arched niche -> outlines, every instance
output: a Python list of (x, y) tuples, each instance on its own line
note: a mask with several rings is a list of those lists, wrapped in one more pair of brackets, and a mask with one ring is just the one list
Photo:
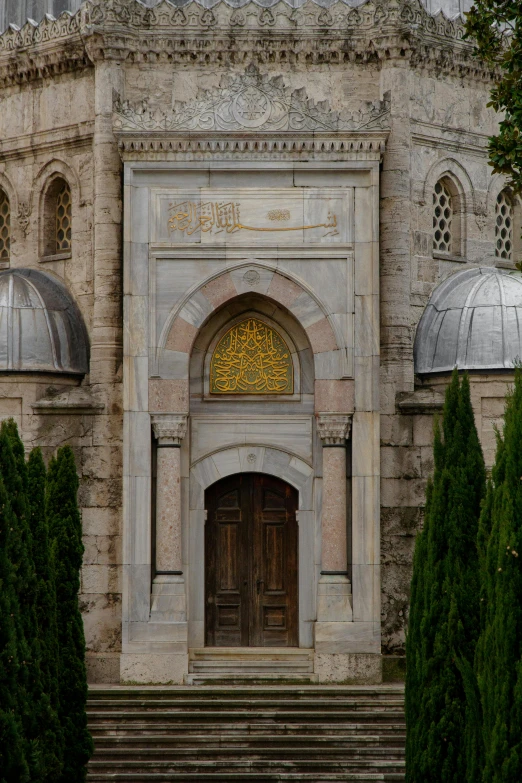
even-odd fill
[[(299, 402), (314, 393), (314, 360), (312, 348), (305, 331), (294, 316), (283, 306), (262, 295), (250, 293), (235, 298), (216, 310), (201, 328), (196, 337), (192, 349), (189, 366), (191, 403), (197, 401), (210, 403), (221, 402), (237, 403), (242, 400), (260, 403), (279, 402)], [(293, 390), (291, 394), (212, 394), (210, 390), (210, 366), (215, 349), (227, 331), (248, 319), (257, 319), (280, 336), (289, 349), (293, 368)]]

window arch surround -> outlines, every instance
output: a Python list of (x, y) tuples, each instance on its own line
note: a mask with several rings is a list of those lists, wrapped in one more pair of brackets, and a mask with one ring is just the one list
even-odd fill
[(445, 157), (434, 162), (427, 172), (423, 182), (417, 191), (416, 201), (420, 206), (425, 207), (425, 231), (433, 233), (433, 196), (437, 183), (443, 183), (451, 195), (452, 201), (452, 240), (450, 252), (440, 252), (433, 248), (433, 242), (430, 243), (434, 257), (444, 260), (465, 260), (467, 251), (466, 247), (467, 231), (466, 223), (468, 214), (478, 214), (480, 210), (475, 187), (466, 168), (458, 161), (451, 157)]
[[(522, 260), (522, 202), (520, 196), (516, 195), (506, 183), (505, 177), (501, 175), (492, 178), (488, 192), (487, 201), (487, 212), (489, 219), (489, 237), (494, 247), (493, 253), (495, 265), (511, 269)], [(506, 207), (511, 202), (510, 226), (507, 225), (505, 219), (507, 212), (502, 213), (502, 206)], [(511, 247), (507, 249), (505, 241), (509, 232), (504, 230), (511, 228)], [(500, 246), (496, 246), (500, 238), (502, 240)], [(502, 252), (509, 249), (511, 252)], [(500, 223), (496, 222), (501, 218)]]
[(72, 196), (70, 186), (66, 179), (61, 176), (54, 176), (49, 183), (44, 194), (43, 225), (43, 257), (49, 257), (70, 255), (72, 248)]
[(0, 235), (3, 231), (3, 242), (0, 242), (0, 269), (4, 269), (10, 266), (14, 225), (14, 217), (18, 211), (18, 201), (16, 193), (8, 177), (4, 174), (0, 172), (0, 209), (3, 213), (3, 218), (0, 222)]
[(465, 257), (464, 227), (464, 197), (462, 191), (454, 177), (446, 174), (436, 181), (433, 187), (432, 196), (432, 244), (434, 257), (442, 258)]
[(10, 259), (11, 231), (11, 207), (9, 198), (7, 193), (0, 186), (0, 264), (4, 264), (9, 263)]
[[(83, 189), (74, 168), (59, 159), (53, 159), (44, 165), (35, 179), (34, 192), (38, 194), (39, 244), (39, 253), (40, 261), (47, 261), (57, 259), (66, 259), (70, 257), (77, 232), (75, 225), (78, 208), (85, 203)], [(65, 183), (69, 186), (70, 192), (70, 210), (71, 248), (68, 250), (56, 248), (57, 223), (56, 218), (57, 200), (58, 194)]]

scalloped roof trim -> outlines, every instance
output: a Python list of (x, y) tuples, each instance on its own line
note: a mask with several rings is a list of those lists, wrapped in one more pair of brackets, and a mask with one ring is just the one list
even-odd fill
[[(281, 3), (293, 9), (298, 9), (309, 3), (325, 8), (330, 8), (339, 3), (352, 8), (361, 8), (366, 5), (371, 4), (373, 0), (361, 0), (361, 2), (348, 0), (173, 0), (159, 0), (151, 5), (144, 3), (140, 0), (129, 0), (129, 5), (134, 4), (144, 9), (154, 9), (163, 4), (175, 8), (185, 7), (193, 3), (207, 9), (213, 8), (220, 4), (226, 5), (232, 8), (242, 8), (248, 5), (252, 5), (264, 8), (272, 8)], [(42, 27), (48, 27), (61, 21), (76, 22), (75, 29), (79, 30), (79, 22), (83, 9), (91, 4), (88, 0), (75, 12), (65, 10), (57, 18), (47, 12), (39, 23), (30, 17), (21, 27), (11, 22), (0, 35), (0, 40), (13, 35), (26, 33), (27, 39)], [(448, 15), (441, 8), (432, 14), (422, 0), (417, 0), (417, 3), (428, 16), (450, 22), (464, 21), (464, 15), (460, 13), (453, 16)], [(28, 39), (26, 45), (30, 45)]]

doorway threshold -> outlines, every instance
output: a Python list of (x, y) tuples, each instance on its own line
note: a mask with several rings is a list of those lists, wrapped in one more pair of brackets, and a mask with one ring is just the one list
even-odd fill
[(299, 648), (235, 647), (205, 647), (189, 649), (189, 673), (185, 677), (186, 684), (196, 685), (225, 684), (260, 684), (264, 683), (281, 684), (311, 684), (317, 682), (317, 677), (314, 673), (314, 653), (313, 649)]

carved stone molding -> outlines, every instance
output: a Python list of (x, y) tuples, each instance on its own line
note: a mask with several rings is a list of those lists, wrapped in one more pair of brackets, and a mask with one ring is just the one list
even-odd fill
[(116, 130), (173, 131), (236, 131), (247, 132), (270, 131), (285, 131), (300, 132), (369, 130), (387, 128), (390, 108), (389, 93), (383, 101), (368, 102), (357, 112), (339, 113), (332, 111), (327, 101), (315, 103), (308, 98), (305, 87), (292, 91), (286, 87), (282, 75), (271, 78), (251, 63), (243, 74), (223, 76), (218, 89), (199, 91), (194, 100), (184, 103), (176, 100), (170, 112), (150, 108), (146, 99), (135, 105), (126, 102), (115, 105), (114, 126)]
[(20, 202), (17, 216), (18, 222), (25, 238), (26, 237), (29, 225), (31, 212), (31, 205), (27, 202)]
[(318, 431), (324, 446), (343, 445), (350, 434), (352, 416), (348, 415), (335, 413), (319, 413), (317, 416), (317, 425)]
[(230, 160), (240, 158), (247, 160), (279, 159), (284, 160), (300, 160), (311, 158), (317, 161), (330, 159), (339, 160), (380, 161), (384, 152), (388, 131), (375, 131), (344, 133), (293, 133), (251, 134), (250, 138), (238, 133), (225, 134), (220, 138), (217, 134), (191, 133), (184, 134), (163, 132), (127, 131), (114, 131), (119, 143), (120, 154), (123, 160), (168, 160), (173, 158), (189, 161), (210, 158), (214, 160)]
[(160, 445), (180, 445), (186, 434), (188, 418), (187, 414), (156, 414), (152, 416), (152, 422), (154, 433)]
[(48, 14), (38, 25), (29, 21), (20, 29), (12, 24), (0, 37), (0, 85), (25, 82), (91, 66), (93, 61), (106, 58), (136, 62), (161, 62), (227, 66), (250, 59), (260, 64), (267, 62), (284, 64), (299, 63), (334, 67), (349, 63), (379, 63), (391, 59), (408, 62), (415, 68), (490, 81), (494, 76), (492, 70), (473, 56), (473, 43), (463, 40), (464, 28), (462, 18), (449, 19), (441, 12), (431, 16), (419, 0), (368, 0), (357, 8), (338, 0), (326, 8), (313, 0), (308, 0), (298, 9), (283, 0), (266, 9), (256, 0), (249, 0), (240, 8), (234, 8), (225, 0), (212, 4), (212, 0), (170, 2), (163, 0), (151, 8), (136, 0), (88, 0), (75, 15), (65, 12), (57, 19)]

